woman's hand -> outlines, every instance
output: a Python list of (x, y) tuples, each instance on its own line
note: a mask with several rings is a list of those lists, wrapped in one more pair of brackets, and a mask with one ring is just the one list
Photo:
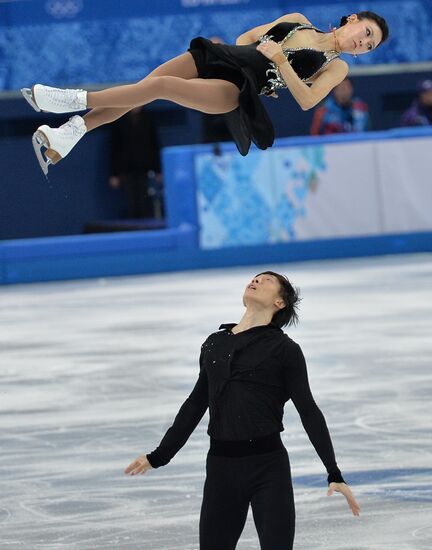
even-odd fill
[(271, 40), (268, 40), (257, 45), (256, 49), (266, 57), (271, 60), (275, 55), (279, 53), (283, 53), (281, 46), (275, 42)]
[(141, 455), (128, 466), (124, 472), (126, 475), (131, 474), (129, 475), (145, 474), (147, 470), (151, 469), (152, 467), (147, 459), (146, 455)]
[(342, 493), (345, 497), (352, 512), (354, 516), (359, 516), (360, 507), (356, 501), (349, 486), (345, 483), (339, 483), (331, 482), (327, 494), (329, 497), (335, 492)]

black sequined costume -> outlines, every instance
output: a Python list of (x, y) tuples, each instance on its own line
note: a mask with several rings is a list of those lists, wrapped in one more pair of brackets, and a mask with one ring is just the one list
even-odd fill
[(304, 29), (313, 29), (322, 33), (311, 24), (285, 22), (277, 24), (256, 42), (248, 45), (239, 46), (215, 44), (205, 38), (197, 37), (191, 41), (189, 50), (195, 60), (199, 78), (220, 78), (234, 83), (240, 90), (239, 107), (223, 116), (241, 155), (247, 155), (252, 141), (261, 149), (265, 149), (274, 143), (274, 131), (272, 123), (258, 95), (269, 95), (278, 89), (287, 87), (276, 65), (258, 51), (256, 47), (261, 42), (272, 40), (279, 43), (289, 62), (299, 77), (306, 83), (328, 63), (339, 56), (339, 51), (322, 51), (311, 48), (289, 48), (287, 42), (296, 31)]

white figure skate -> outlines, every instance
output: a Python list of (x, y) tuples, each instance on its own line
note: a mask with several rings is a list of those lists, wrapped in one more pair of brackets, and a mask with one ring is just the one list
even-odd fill
[[(47, 176), (49, 166), (58, 162), (67, 155), (83, 136), (87, 131), (84, 120), (81, 116), (75, 115), (67, 122), (58, 128), (52, 128), (46, 125), (41, 125), (33, 135), (32, 141), (35, 152), (43, 173)], [(41, 150), (45, 147), (45, 151)]]
[(31, 88), (24, 88), (20, 91), (29, 104), (37, 111), (41, 111), (55, 113), (64, 113), (80, 111), (87, 109), (87, 91), (79, 89), (63, 89), (46, 86), (40, 84), (36, 84)]

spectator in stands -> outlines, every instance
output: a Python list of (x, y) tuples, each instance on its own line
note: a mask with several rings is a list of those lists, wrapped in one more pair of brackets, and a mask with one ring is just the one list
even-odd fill
[(113, 125), (111, 155), (112, 164), (109, 184), (115, 189), (121, 188), (125, 191), (127, 202), (127, 217), (132, 219), (141, 218), (148, 218), (159, 219), (163, 217), (163, 194), (160, 155), (160, 151), (155, 124), (151, 113), (141, 106), (131, 110)]
[(339, 133), (346, 133), (367, 131), (370, 127), (370, 120), (367, 103), (354, 96), (354, 91), (351, 79), (347, 78), (334, 88), (332, 93), (320, 106), (315, 109), (311, 129), (311, 135), (321, 135)]
[(432, 125), (432, 79), (427, 79), (418, 83), (417, 90), (417, 96), (411, 105), (402, 116), (401, 122), (402, 126), (425, 126)]

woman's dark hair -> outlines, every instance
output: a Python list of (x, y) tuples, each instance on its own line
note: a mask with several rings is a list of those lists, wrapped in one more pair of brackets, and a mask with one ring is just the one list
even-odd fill
[[(379, 27), (382, 33), (382, 39), (379, 44), (380, 45), (388, 39), (389, 35), (389, 28), (384, 18), (371, 11), (362, 11), (356, 14), (359, 20), (368, 19), (373, 20)], [(348, 21), (348, 16), (341, 17), (340, 26), (345, 25)]]
[(293, 286), (286, 276), (270, 271), (265, 271), (257, 275), (269, 274), (277, 278), (280, 285), (280, 296), (286, 304), (285, 307), (277, 311), (273, 316), (272, 323), (277, 325), (280, 328), (290, 325), (295, 325), (298, 321), (298, 305), (300, 301), (299, 289), (294, 287)]

